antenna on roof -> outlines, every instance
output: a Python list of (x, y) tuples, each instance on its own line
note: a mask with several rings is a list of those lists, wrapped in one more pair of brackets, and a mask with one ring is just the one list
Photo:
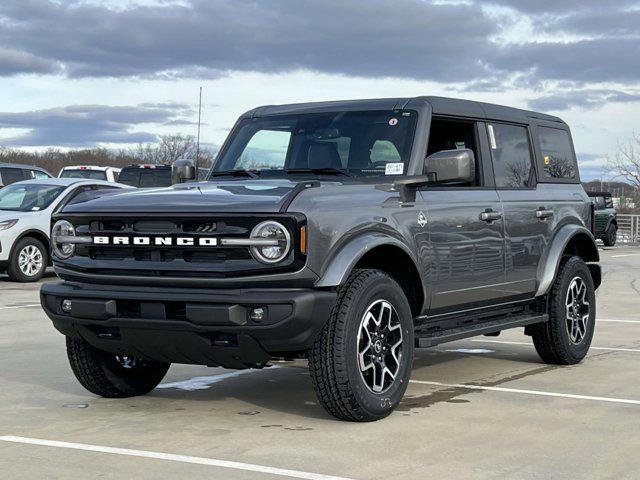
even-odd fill
[(196, 168), (197, 168), (199, 160), (199, 148), (200, 140), (201, 118), (202, 96), (202, 86), (200, 86), (199, 91), (199, 100), (198, 119), (197, 136), (196, 157)]

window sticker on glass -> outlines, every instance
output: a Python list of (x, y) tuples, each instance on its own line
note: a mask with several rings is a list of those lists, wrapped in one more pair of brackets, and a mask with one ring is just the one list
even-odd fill
[(404, 163), (387, 163), (385, 167), (385, 175), (402, 175), (404, 171)]
[(398, 123), (398, 119), (396, 118), (391, 118), (388, 123), (389, 123), (390, 126), (396, 126)]
[(488, 130), (490, 143), (491, 147), (493, 150), (497, 149), (497, 146), (495, 134), (494, 130), (493, 125), (488, 125)]

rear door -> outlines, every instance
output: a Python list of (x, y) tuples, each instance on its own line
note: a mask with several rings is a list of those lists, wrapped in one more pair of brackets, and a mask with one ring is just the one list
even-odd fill
[(537, 276), (538, 264), (549, 243), (555, 216), (553, 205), (543, 187), (537, 185), (532, 137), (528, 126), (508, 123), (488, 122), (486, 131), (489, 141), (496, 188), (504, 210), (506, 282), (504, 286), (506, 298), (510, 300), (529, 298), (535, 295), (537, 284)]

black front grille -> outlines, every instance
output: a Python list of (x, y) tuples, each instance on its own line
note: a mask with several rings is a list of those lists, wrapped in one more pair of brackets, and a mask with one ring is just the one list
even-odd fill
[[(214, 216), (206, 218), (185, 216), (181, 218), (172, 218), (109, 216), (102, 218), (89, 217), (85, 215), (62, 216), (72, 222), (76, 228), (77, 235), (134, 237), (139, 236), (163, 236), (175, 238), (186, 236), (196, 239), (196, 246), (122, 245), (78, 245), (74, 256), (64, 262), (66, 268), (76, 268), (84, 272), (108, 275), (167, 277), (197, 277), (220, 278), (284, 272), (301, 268), (306, 258), (295, 248), (299, 243), (300, 219), (288, 216)], [(287, 259), (275, 266), (262, 264), (252, 256), (248, 247), (218, 245), (214, 247), (199, 247), (198, 238), (248, 238), (255, 226), (267, 218), (276, 219), (290, 230), (293, 246)]]

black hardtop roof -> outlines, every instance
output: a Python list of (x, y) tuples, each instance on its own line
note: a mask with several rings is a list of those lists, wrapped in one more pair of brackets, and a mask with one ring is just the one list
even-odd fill
[(587, 195), (590, 197), (601, 197), (599, 196), (608, 197), (612, 197), (612, 195), (610, 192), (604, 191), (587, 191)]
[(528, 122), (532, 119), (542, 120), (551, 122), (564, 123), (560, 118), (546, 114), (509, 107), (469, 100), (430, 96), (419, 96), (421, 97), (351, 100), (319, 102), (279, 105), (269, 105), (256, 108), (245, 113), (243, 117), (254, 117), (291, 114), (328, 112), (341, 110), (345, 111), (354, 110), (393, 110), (407, 108), (420, 102), (430, 105), (434, 115), (450, 115), (497, 120)]

